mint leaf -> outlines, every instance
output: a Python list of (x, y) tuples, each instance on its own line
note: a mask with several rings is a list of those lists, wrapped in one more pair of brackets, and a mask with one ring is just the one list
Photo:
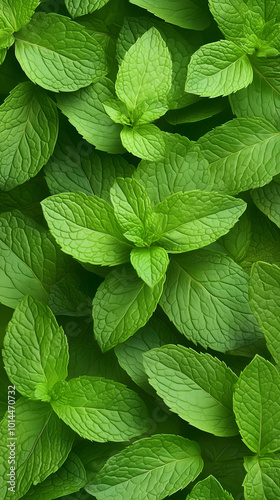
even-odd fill
[(107, 114), (104, 108), (103, 103), (115, 97), (114, 94), (114, 84), (108, 79), (103, 77), (99, 82), (91, 84), (86, 88), (70, 94), (61, 94), (57, 96), (58, 108), (66, 115), (70, 122), (87, 141), (92, 144), (98, 149), (110, 153), (122, 153), (124, 149), (121, 142), (120, 135), (122, 128), (121, 124), (115, 124)]
[(250, 247), (252, 231), (252, 227), (251, 220), (248, 214), (248, 211), (245, 211), (235, 226), (225, 235), (218, 241), (223, 247), (231, 258), (238, 263), (242, 262), (244, 258), (246, 258), (247, 253)]
[(170, 124), (175, 125), (186, 123), (193, 123), (198, 122), (202, 120), (210, 118), (223, 111), (227, 108), (228, 103), (225, 98), (218, 98), (210, 100), (207, 98), (203, 99), (199, 99), (199, 101), (194, 103), (193, 104), (181, 109), (171, 110), (166, 114), (166, 119)]
[(86, 14), (90, 14), (95, 11), (100, 9), (110, 0), (86, 0), (88, 1), (80, 0), (65, 0), (65, 4), (67, 8), (68, 11), (73, 18), (86, 15)]
[(208, 354), (199, 354), (195, 351), (181, 346), (168, 345), (143, 353), (144, 367), (151, 384), (170, 409), (192, 425), (202, 430), (218, 436), (232, 436), (238, 433), (232, 409), (232, 396), (237, 377), (224, 363)]
[(160, 303), (164, 311), (180, 332), (193, 342), (220, 351), (233, 350), (252, 343), (258, 338), (262, 337), (256, 321), (251, 312), (248, 302), (248, 276), (238, 265), (225, 255), (207, 250), (202, 250), (182, 255), (172, 256), (167, 273), (166, 281)]
[(273, 500), (280, 495), (280, 459), (279, 454), (272, 454), (265, 457), (252, 456), (254, 457), (244, 457), (244, 466), (247, 472), (244, 482), (244, 486), (245, 498), (253, 498), (256, 500)]
[(205, 6), (205, 2), (203, 3), (197, 0), (174, 0), (171, 7), (169, 0), (130, 0), (130, 2), (138, 6), (146, 9), (167, 22), (187, 29), (198, 30), (203, 30), (209, 25), (209, 15)]
[(155, 246), (147, 248), (137, 248), (133, 249), (130, 255), (130, 259), (131, 263), (136, 271), (138, 275), (148, 286), (153, 287), (161, 281), (165, 275), (169, 262), (168, 254), (165, 249)]
[(52, 100), (41, 90), (36, 87), (30, 82), (24, 82), (16, 86), (0, 107), (0, 160), (1, 164), (0, 179), (0, 188), (3, 190), (9, 190), (26, 181), (31, 177), (34, 177), (47, 161), (53, 152), (57, 137), (58, 131), (58, 116), (56, 107)]
[(106, 265), (110, 266), (120, 264), (128, 261), (131, 247), (127, 241), (123, 236), (114, 215), (113, 208), (104, 200), (95, 196), (88, 196), (83, 193), (78, 192), (76, 193), (65, 193), (47, 198), (42, 202), (42, 206), (45, 217), (49, 225), (51, 232), (64, 252), (69, 254), (82, 262), (101, 265)]
[[(203, 461), (200, 455), (200, 449), (197, 443), (182, 437), (169, 434), (159, 434), (135, 442), (124, 450), (109, 458), (104, 466), (94, 479), (93, 483), (86, 486), (86, 491), (100, 500), (122, 499), (127, 500), (133, 499), (137, 500), (144, 499), (151, 500), (155, 498), (161, 500), (183, 488), (198, 476), (203, 467)], [(146, 460), (142, 461), (144, 452)]]
[(267, 453), (271, 453), (280, 449), (280, 441), (279, 432), (280, 428), (279, 409), (279, 399), (280, 395), (279, 382), (279, 374), (274, 365), (257, 355), (243, 371), (240, 376), (236, 385), (234, 395), (234, 410), (238, 427), (243, 440), (246, 445), (250, 450), (259, 455), (263, 456)]
[(43, 481), (51, 474), (57, 471), (67, 458), (73, 444), (74, 436), (72, 432), (54, 413), (49, 404), (27, 400), (26, 398), (20, 398), (14, 407), (16, 415), (16, 440), (9, 440), (8, 445), (15, 443), (16, 463), (16, 486), (15, 493), (8, 491), (9, 485), (7, 479), (11, 464), (8, 463), (11, 447), (7, 447), (8, 411), (0, 424), (0, 487), (3, 500), (10, 499), (18, 500), (27, 492), (32, 484), (35, 485)]
[(235, 43), (227, 40), (221, 40), (203, 46), (195, 52), (191, 59), (188, 69), (188, 73), (185, 90), (190, 93), (197, 94), (203, 97), (215, 97), (228, 95), (241, 89), (248, 86), (253, 81), (253, 71), (249, 60), (243, 50), (238, 47)]
[(27, 182), (18, 186), (10, 191), (5, 191), (1, 192), (0, 203), (0, 213), (13, 211), (14, 210), (19, 210), (23, 215), (31, 218), (39, 223), (42, 221), (42, 214), (40, 205), (40, 201), (50, 194), (43, 178), (36, 176)]
[(145, 405), (138, 395), (123, 385), (111, 380), (107, 380), (100, 377), (93, 377), (84, 376), (72, 379), (53, 389), (53, 399), (51, 403), (52, 407), (59, 417), (81, 436), (87, 439), (94, 440), (99, 442), (114, 441), (125, 441), (130, 439), (143, 433), (147, 430), (147, 414)]
[(3, 358), (6, 371), (12, 383), (16, 385), (17, 389), (23, 396), (27, 396), (31, 399), (39, 399), (36, 391), (38, 385), (46, 391), (46, 401), (48, 401), (48, 393), (55, 383), (66, 378), (69, 357), (67, 340), (62, 328), (58, 326), (57, 322), (51, 310), (45, 305), (30, 296), (25, 296), (17, 307), (8, 325), (6, 334), (4, 340)]
[(30, 80), (46, 89), (56, 92), (71, 92), (88, 85), (104, 76), (107, 70), (105, 55), (99, 43), (80, 25), (72, 21), (67, 17), (52, 13), (48, 14), (42, 13), (36, 13), (29, 24), (16, 33), (15, 54), (22, 68)]
[(268, 348), (275, 360), (277, 364), (280, 364), (280, 326), (279, 322), (280, 302), (280, 268), (275, 265), (273, 265), (263, 262), (258, 262), (252, 267), (249, 291), (250, 295), (250, 305), (253, 312), (258, 321), (261, 329), (264, 334)]
[(139, 278), (134, 270), (131, 266), (123, 266), (111, 272), (105, 279), (98, 289), (93, 300), (93, 308), (94, 330), (95, 337), (103, 352), (108, 350), (132, 336), (136, 331), (146, 324), (156, 308), (158, 302), (162, 292), (163, 284), (163, 280), (151, 288)]
[(166, 153), (162, 159), (154, 162), (142, 160), (138, 166), (134, 174), (134, 178), (143, 184), (150, 198), (154, 204), (159, 203), (172, 194), (179, 192), (191, 191), (197, 189), (210, 191), (212, 186), (210, 179), (210, 174), (207, 160), (202, 155), (198, 147), (194, 145), (186, 143), (183, 137), (173, 133), (167, 140)]
[(154, 207), (154, 212), (165, 217), (163, 226), (156, 243), (172, 253), (179, 253), (196, 249), (207, 245), (211, 243), (227, 232), (237, 221), (240, 216), (244, 211), (246, 207), (243, 201), (238, 199), (212, 192), (192, 191), (182, 193), (176, 193), (166, 198), (159, 204)]
[(226, 38), (238, 44), (248, 44), (249, 40), (246, 40), (246, 29), (245, 31), (246, 20), (250, 12), (248, 5), (248, 0), (242, 1), (244, 0), (209, 0), (209, 6), (213, 16), (218, 24), (219, 28)]
[(124, 126), (124, 127), (120, 134), (122, 143), (127, 150), (127, 151), (140, 158), (152, 161), (157, 160), (161, 160), (165, 153), (165, 142), (163, 132), (159, 128), (154, 125), (149, 124), (147, 125), (140, 125), (132, 127)]
[(24, 2), (20, 2), (17, 0), (2, 0), (0, 8), (0, 22), (7, 26), (12, 32), (18, 31), (30, 21), (33, 15), (35, 10), (39, 4), (41, 0), (25, 0)]
[(126, 106), (123, 102), (119, 101), (116, 99), (110, 99), (112, 100), (105, 101), (103, 105), (106, 112), (112, 120), (113, 122), (125, 125), (130, 125), (130, 114)]
[(116, 92), (119, 99), (124, 102), (129, 110), (134, 111), (137, 107), (143, 103), (147, 103), (166, 99), (171, 87), (172, 71), (172, 61), (166, 44), (156, 28), (152, 28), (145, 33), (133, 44), (125, 55), (119, 69), (116, 81)]
[(244, 118), (236, 118), (209, 132), (200, 138), (198, 141), (202, 153), (209, 162), (213, 181), (213, 189), (226, 193), (235, 194), (252, 188), (256, 188), (264, 185), (271, 181), (273, 176), (279, 173), (278, 165), (279, 159), (279, 151), (280, 135), (276, 128), (265, 120), (254, 117), (248, 117)]
[(280, 15), (280, 8), (279, 4), (277, 0), (246, 0), (248, 4), (249, 8), (257, 12), (262, 16), (265, 21), (274, 20), (275, 20), (279, 21)]
[(252, 199), (258, 208), (273, 222), (280, 228), (280, 185), (276, 182), (272, 181), (271, 183), (261, 188), (255, 190), (251, 192)]
[(228, 493), (223, 489), (221, 485), (214, 476), (210, 475), (210, 476), (203, 480), (198, 482), (194, 487), (191, 492), (187, 497), (186, 500), (233, 500), (232, 495)]

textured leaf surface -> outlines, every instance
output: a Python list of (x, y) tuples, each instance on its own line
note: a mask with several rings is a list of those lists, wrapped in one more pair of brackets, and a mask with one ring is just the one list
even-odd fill
[(65, 4), (67, 8), (68, 11), (73, 18), (86, 15), (86, 14), (90, 14), (95, 11), (101, 9), (110, 0), (65, 0)]
[(249, 60), (246, 54), (233, 42), (225, 40), (211, 43), (203, 46), (192, 56), (188, 69), (188, 75), (186, 85), (186, 91), (190, 93), (197, 94), (203, 97), (215, 97), (228, 95), (241, 89), (248, 86), (253, 81), (253, 71)]
[(0, 14), (1, 24), (3, 23), (5, 26), (10, 28), (12, 33), (19, 30), (28, 23), (33, 15), (35, 10), (39, 4), (41, 0), (26, 0), (23, 2), (18, 2), (18, 0), (2, 0), (0, 7)]
[(133, 249), (130, 255), (130, 260), (139, 277), (145, 282), (148, 286), (153, 287), (161, 281), (165, 275), (169, 262), (168, 254), (165, 249), (155, 246), (147, 248), (137, 248)]
[(82, 376), (84, 377), (75, 378), (63, 383), (60, 389), (58, 386), (58, 394), (54, 394), (54, 399), (51, 404), (54, 410), (62, 420), (68, 424), (72, 429), (84, 438), (100, 442), (113, 441), (126, 441), (133, 437), (144, 433), (147, 429), (147, 417), (146, 408), (143, 402), (136, 393), (122, 385), (114, 381), (104, 379), (100, 377), (94, 377)]
[(131, 248), (129, 244), (122, 234), (114, 215), (113, 208), (104, 200), (96, 196), (91, 197), (79, 192), (77, 193), (65, 193), (45, 199), (42, 203), (44, 214), (52, 233), (64, 252), (69, 254), (81, 261), (101, 265), (116, 265), (128, 261)]
[(167, 22), (187, 29), (202, 30), (208, 26), (209, 22), (209, 16), (207, 11), (205, 8), (205, 2), (203, 6), (199, 0), (174, 0), (171, 7), (169, 0), (130, 0), (133, 4), (146, 9)]
[(142, 281), (131, 266), (123, 266), (110, 273), (99, 287), (93, 300), (93, 308), (94, 330), (95, 337), (103, 352), (126, 340), (147, 323), (156, 307), (162, 292), (163, 284), (163, 280), (156, 285), (155, 287), (151, 288)]
[(238, 44), (246, 42), (246, 36), (245, 29), (246, 19), (248, 16), (248, 1), (238, 0), (209, 0), (209, 6), (212, 13), (220, 29), (226, 38), (235, 42)]
[(124, 126), (124, 127), (120, 134), (122, 143), (127, 150), (127, 151), (140, 158), (152, 161), (157, 160), (161, 160), (165, 153), (165, 143), (164, 136), (161, 130), (154, 125), (149, 124), (147, 125), (141, 125), (133, 127)]
[(46, 163), (53, 152), (57, 137), (58, 131), (58, 116), (56, 107), (52, 100), (44, 93), (30, 82), (24, 82), (15, 87), (0, 108), (0, 188), (3, 190), (9, 190), (35, 176), (45, 163)]
[(120, 135), (122, 128), (121, 124), (115, 124), (107, 114), (104, 108), (103, 103), (108, 100), (114, 98), (114, 86), (110, 80), (103, 78), (99, 82), (91, 84), (87, 88), (79, 90), (75, 93), (58, 95), (57, 98), (58, 106), (67, 117), (70, 122), (87, 141), (95, 146), (98, 150), (105, 151), (109, 153), (122, 153), (124, 149), (121, 142)]
[(264, 185), (271, 181), (273, 176), (279, 173), (280, 149), (280, 135), (276, 128), (265, 120), (253, 117), (234, 119), (215, 129), (209, 132), (199, 139), (198, 143), (201, 148), (201, 152), (209, 162), (213, 181), (213, 189), (223, 192), (234, 194), (247, 190), (251, 188), (256, 188)]
[(254, 500), (274, 500), (280, 496), (280, 459), (279, 455), (268, 455), (265, 457), (245, 457), (244, 466), (247, 472), (244, 482), (244, 490), (246, 499), (254, 498)]
[(251, 194), (254, 202), (259, 209), (266, 215), (280, 228), (280, 184), (276, 182), (272, 181), (271, 183), (261, 188), (254, 190)]
[(45, 387), (47, 393), (53, 386), (57, 382), (66, 378), (69, 357), (66, 337), (61, 327), (59, 327), (55, 318), (51, 311), (46, 305), (27, 295), (23, 299), (17, 307), (11, 320), (8, 325), (4, 341), (3, 357), (6, 371), (12, 383), (16, 385), (17, 390), (24, 396), (34, 399), (39, 399), (36, 393), (36, 389), (38, 385)]
[(220, 351), (233, 350), (253, 342), (262, 336), (256, 321), (251, 312), (248, 302), (248, 277), (241, 267), (224, 255), (206, 250), (200, 250), (195, 253), (173, 256), (169, 265), (166, 281), (160, 303), (164, 311), (180, 332), (195, 343)]
[(166, 198), (159, 204), (154, 207), (154, 212), (165, 217), (165, 222), (157, 240), (157, 244), (165, 248), (168, 252), (179, 253), (196, 249), (207, 245), (211, 243), (227, 232), (233, 226), (244, 211), (246, 207), (243, 201), (217, 193), (198, 191), (197, 190), (183, 193), (178, 192)]
[(148, 375), (151, 384), (170, 409), (192, 425), (202, 430), (218, 436), (232, 436), (238, 433), (232, 409), (232, 400), (234, 385), (237, 380), (236, 376), (224, 363), (208, 354), (198, 354), (193, 350), (180, 346), (168, 345), (147, 352), (143, 355), (145, 371)]
[(234, 410), (237, 422), (243, 441), (250, 450), (263, 456), (267, 453), (271, 453), (280, 449), (280, 399), (279, 374), (274, 365), (257, 355), (243, 371), (240, 376), (236, 385), (234, 396)]
[(200, 449), (198, 444), (182, 437), (168, 434), (160, 434), (137, 441), (109, 459), (95, 478), (93, 484), (87, 485), (86, 490), (100, 500), (128, 500), (132, 498), (136, 500), (146, 499), (151, 500), (156, 496), (157, 500), (161, 500), (183, 488), (198, 476), (203, 467), (203, 463), (200, 453)]
[(71, 92), (88, 85), (104, 76), (107, 71), (105, 54), (99, 43), (79, 24), (69, 20), (67, 17), (54, 14), (37, 13), (29, 24), (16, 34), (16, 56), (22, 68), (30, 80), (49, 90), (56, 92)]
[(194, 487), (191, 492), (187, 497), (186, 500), (233, 500), (232, 495), (226, 492), (222, 487), (215, 477), (211, 475), (205, 479), (197, 483)]
[(253, 312), (259, 323), (261, 329), (264, 334), (268, 348), (273, 356), (277, 364), (280, 364), (280, 324), (279, 320), (280, 314), (280, 268), (275, 265), (273, 265), (263, 262), (258, 262), (252, 266), (250, 285), (249, 291), (250, 295), (250, 305)]
[[(0, 425), (0, 474), (0, 487), (3, 500), (10, 499), (17, 500), (23, 496), (29, 489), (32, 484), (35, 485), (43, 481), (51, 474), (57, 471), (66, 459), (71, 449), (74, 438), (72, 431), (55, 415), (49, 404), (40, 402), (30, 401), (25, 398), (22, 398), (17, 401), (15, 408), (16, 416), (16, 439), (7, 440), (8, 424), (8, 412)], [(11, 443), (15, 442), (16, 462), (16, 493), (8, 492), (7, 473), (11, 471), (8, 462), (10, 454), (10, 449), (7, 444)]]

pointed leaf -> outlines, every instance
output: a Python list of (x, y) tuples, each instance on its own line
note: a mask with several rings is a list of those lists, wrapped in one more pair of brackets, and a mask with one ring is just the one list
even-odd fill
[(154, 125), (145, 124), (132, 127), (125, 126), (121, 132), (121, 140), (123, 145), (127, 150), (127, 151), (140, 158), (152, 161), (162, 159), (165, 153), (165, 143), (164, 136), (161, 130)]
[(203, 480), (198, 482), (194, 487), (191, 492), (187, 497), (186, 500), (233, 500), (232, 495), (226, 492), (214, 476), (210, 475), (210, 476)]
[(67, 8), (68, 11), (73, 18), (86, 15), (86, 14), (90, 14), (95, 11), (100, 9), (105, 5), (106, 5), (109, 0), (86, 0), (88, 1), (80, 0), (65, 0), (65, 4)]
[(280, 184), (276, 182), (272, 181), (271, 183), (261, 188), (252, 191), (251, 195), (254, 202), (259, 209), (266, 215), (280, 228)]
[(137, 248), (133, 249), (130, 255), (130, 259), (131, 263), (136, 271), (138, 275), (148, 286), (153, 287), (157, 284), (164, 278), (169, 262), (168, 254), (165, 249), (155, 246), (145, 248)]
[(18, 2), (18, 0), (2, 0), (0, 8), (0, 18), (2, 22), (14, 32), (20, 30), (24, 25), (28, 24), (33, 15), (35, 10), (39, 4), (41, 0), (26, 0), (23, 2)]
[(249, 457), (244, 457), (244, 466), (247, 472), (243, 485), (244, 485), (244, 491), (246, 499), (254, 498), (254, 500), (273, 500), (279, 497), (280, 493), (280, 456), (275, 454), (275, 456), (271, 454), (264, 457), (251, 456)]

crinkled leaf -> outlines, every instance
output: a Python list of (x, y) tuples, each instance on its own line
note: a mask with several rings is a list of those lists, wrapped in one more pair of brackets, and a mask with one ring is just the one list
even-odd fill
[(123, 146), (127, 149), (127, 151), (140, 158), (152, 161), (157, 160), (161, 160), (165, 153), (165, 143), (164, 136), (161, 130), (154, 125), (148, 124), (131, 127), (125, 126), (124, 127), (120, 135)]
[(162, 280), (165, 275), (169, 262), (168, 254), (165, 249), (156, 246), (152, 246), (147, 248), (137, 248), (133, 249), (130, 255), (130, 259), (131, 263), (136, 271), (138, 275), (148, 286), (153, 287)]
[(209, 7), (220, 29), (226, 38), (233, 41), (238, 44), (245, 45), (249, 43), (248, 38), (246, 41), (246, 31), (245, 26), (249, 13), (248, 0), (209, 0)]
[(154, 499), (156, 494), (157, 500), (161, 500), (183, 488), (198, 476), (203, 467), (203, 461), (200, 455), (200, 449), (197, 443), (183, 437), (169, 434), (159, 434), (135, 442), (124, 450), (110, 458), (95, 478), (92, 484), (86, 485), (86, 491), (93, 495), (99, 500), (139, 500), (145, 499), (150, 500)]
[(205, 98), (200, 100), (192, 105), (186, 107), (178, 110), (178, 109), (169, 111), (166, 116), (166, 120), (172, 125), (176, 125), (184, 123), (194, 123), (206, 119), (210, 118), (221, 112), (225, 110), (228, 105), (226, 98), (218, 98), (210, 100)]
[(280, 458), (279, 454), (271, 454), (264, 457), (251, 456), (244, 458), (244, 466), (247, 472), (243, 485), (244, 485), (244, 490), (245, 498), (248, 499), (254, 498), (254, 500), (274, 500), (280, 496)]
[(116, 99), (110, 99), (112, 100), (105, 101), (103, 104), (104, 108), (106, 112), (113, 122), (118, 123), (124, 125), (130, 125), (130, 114), (126, 106), (123, 102)]
[(117, 382), (99, 377), (82, 376), (62, 383), (60, 387), (53, 389), (53, 396), (52, 407), (59, 417), (81, 436), (87, 439), (94, 440), (99, 442), (114, 441), (125, 441), (130, 439), (143, 433), (147, 430), (147, 414), (145, 405), (136, 393)]
[(183, 255), (172, 256), (168, 269), (166, 281), (160, 303), (164, 311), (180, 332), (195, 343), (220, 351), (233, 350), (252, 343), (258, 338), (263, 337), (251, 312), (248, 302), (248, 276), (238, 265), (225, 255), (207, 250), (201, 250)]
[(11, 33), (20, 30), (24, 26), (29, 23), (33, 15), (35, 10), (39, 4), (41, 0), (24, 0), (24, 2), (16, 0), (2, 0), (0, 7), (0, 21), (2, 25), (2, 23), (11, 29)]
[(231, 230), (218, 241), (223, 247), (228, 255), (235, 261), (239, 264), (245, 258), (250, 246), (251, 240), (252, 230), (252, 226), (250, 218), (246, 210), (239, 220)]
[(181, 346), (168, 345), (143, 353), (144, 367), (151, 384), (170, 409), (192, 425), (202, 430), (218, 436), (232, 436), (239, 433), (236, 425), (232, 408), (232, 400), (234, 385), (238, 378), (224, 363), (208, 354), (199, 354), (195, 351)]
[(53, 152), (57, 138), (58, 130), (58, 116), (56, 107), (53, 101), (41, 90), (30, 82), (24, 82), (15, 87), (0, 108), (0, 188), (3, 190), (9, 190), (26, 181), (31, 177), (34, 177), (47, 161)]
[(187, 497), (186, 500), (233, 500), (232, 495), (228, 493), (223, 489), (221, 485), (214, 476), (210, 475), (210, 476), (203, 480), (198, 482), (194, 487), (191, 492)]
[(276, 182), (272, 181), (271, 183), (261, 188), (252, 191), (251, 195), (256, 206), (266, 215), (280, 228), (280, 185)]
[(74, 18), (88, 14), (90, 14), (95, 11), (100, 9), (104, 6), (106, 5), (109, 0), (65, 0), (65, 4), (70, 15)]

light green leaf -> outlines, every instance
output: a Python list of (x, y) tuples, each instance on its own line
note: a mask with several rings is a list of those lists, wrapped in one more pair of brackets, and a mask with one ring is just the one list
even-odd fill
[(3, 190), (9, 190), (35, 176), (47, 161), (53, 152), (57, 138), (58, 130), (58, 116), (56, 107), (53, 101), (41, 90), (30, 82), (24, 82), (15, 87), (0, 108), (0, 188)]
[(246, 255), (249, 249), (251, 241), (252, 227), (251, 220), (248, 214), (246, 210), (239, 220), (231, 230), (218, 241), (226, 251), (226, 252), (232, 259), (238, 263), (242, 262)]
[(133, 249), (130, 255), (130, 259), (131, 263), (136, 271), (138, 275), (148, 286), (153, 287), (160, 282), (165, 275), (169, 262), (168, 254), (165, 249), (156, 246), (152, 246), (147, 248), (137, 248)]
[(116, 92), (119, 99), (124, 102), (129, 110), (134, 111), (137, 107), (143, 103), (147, 103), (166, 99), (171, 87), (172, 75), (172, 63), (169, 51), (163, 39), (157, 29), (151, 28), (132, 45), (125, 55), (119, 69), (116, 81)]
[(212, 186), (208, 162), (202, 155), (198, 147), (194, 145), (186, 143), (183, 137), (177, 134), (173, 134), (166, 142), (167, 146), (165, 155), (162, 159), (154, 162), (142, 160), (138, 166), (134, 174), (134, 178), (143, 184), (150, 198), (154, 204), (159, 203), (172, 194), (179, 192), (191, 191), (197, 189), (210, 191)]
[(213, 183), (213, 189), (222, 192), (230, 194), (235, 194), (252, 188), (256, 188), (264, 185), (271, 181), (273, 176), (279, 173), (280, 169), (280, 133), (276, 128), (265, 120), (255, 117), (248, 117), (244, 118), (236, 118), (212, 130), (203, 136), (197, 141), (201, 149), (202, 153), (209, 162)]
[(183, 193), (176, 193), (166, 198), (160, 203), (154, 207), (154, 212), (165, 217), (164, 223), (157, 240), (157, 244), (165, 248), (168, 252), (175, 253), (180, 253), (186, 251), (190, 251), (205, 246), (213, 242), (228, 231), (237, 221), (246, 208), (246, 204), (241, 200), (213, 192), (195, 191), (190, 191)]
[(105, 5), (106, 5), (109, 0), (65, 0), (65, 4), (70, 15), (74, 18), (88, 14), (90, 14), (95, 11), (100, 9)]
[(280, 410), (279, 405), (280, 395), (279, 374), (274, 365), (257, 355), (243, 371), (239, 377), (234, 393), (233, 404), (237, 424), (241, 435), (244, 442), (249, 449), (259, 455), (263, 456), (267, 453), (271, 453), (280, 449)]
[(268, 348), (278, 365), (280, 365), (280, 324), (279, 320), (280, 314), (280, 268), (275, 265), (273, 265), (263, 262), (258, 262), (252, 267), (249, 291), (251, 309), (257, 319), (261, 329), (264, 334)]
[(238, 378), (224, 363), (208, 354), (199, 354), (195, 351), (181, 346), (167, 345), (147, 352), (143, 354), (145, 370), (149, 378), (149, 382), (170, 409), (192, 425), (202, 430), (218, 436), (232, 436), (239, 433), (236, 425), (232, 408), (232, 400), (234, 385)]
[(87, 141), (92, 144), (98, 149), (110, 153), (120, 153), (124, 152), (120, 137), (122, 126), (114, 123), (105, 111), (103, 104), (104, 102), (114, 98), (114, 86), (112, 82), (106, 78), (102, 78), (99, 82), (91, 84), (86, 88), (70, 94), (62, 94), (57, 96), (58, 108), (66, 115), (70, 122)]
[(234, 113), (239, 117), (245, 117), (249, 115), (264, 118), (270, 123), (279, 129), (280, 125), (280, 121), (279, 117), (280, 111), (280, 85), (279, 62), (279, 58), (259, 58), (251, 56), (250, 60), (253, 70), (253, 82), (247, 87), (230, 96), (230, 102)]
[[(74, 438), (72, 431), (56, 416), (49, 404), (27, 400), (26, 398), (21, 398), (16, 403), (14, 408), (16, 417), (16, 431), (14, 437), (8, 438), (8, 411), (0, 424), (0, 487), (1, 495), (3, 500), (9, 499), (16, 500), (20, 499), (29, 489), (32, 484), (35, 485), (43, 481), (51, 474), (57, 471), (66, 459), (71, 449)], [(15, 465), (8, 463), (11, 447), (6, 446), (15, 442), (16, 466), (16, 483), (15, 492), (7, 490), (10, 486), (7, 480), (7, 474), (10, 473), (10, 467)]]
[(203, 480), (198, 482), (194, 487), (191, 492), (187, 497), (186, 500), (233, 500), (232, 495), (228, 493), (223, 489), (221, 485), (214, 476), (210, 475), (210, 476)]
[(5, 49), (1, 49), (0, 47), (0, 65), (2, 65), (5, 60), (7, 54), (7, 50)]
[(104, 108), (106, 112), (113, 122), (118, 123), (124, 125), (130, 125), (131, 121), (130, 118), (130, 114), (126, 106), (123, 102), (119, 101), (116, 99), (110, 99), (112, 100), (105, 101), (103, 104)]
[(248, 5), (247, 6), (248, 0), (209, 0), (209, 4), (210, 10), (218, 25), (221, 31), (227, 39), (232, 41), (241, 46), (249, 43), (248, 38), (246, 41), (246, 21), (250, 12)]
[(85, 469), (79, 457), (72, 452), (71, 452), (63, 465), (58, 470), (58, 471), (52, 474), (41, 483), (36, 486), (32, 486), (28, 492), (24, 497), (24, 500), (42, 500), (53, 500), (62, 496), (74, 493), (83, 488), (87, 481)]
[(11, 33), (20, 30), (24, 26), (29, 23), (33, 15), (35, 10), (39, 4), (41, 0), (24, 0), (24, 2), (20, 2), (17, 0), (2, 0), (0, 7), (0, 21), (2, 25), (2, 23), (11, 29)]
[(280, 15), (280, 6), (278, 0), (246, 0), (247, 4), (248, 4), (249, 8), (255, 11), (261, 15), (265, 21), (274, 20), (275, 20), (279, 21)]
[(62, 329), (58, 324), (52, 312), (46, 305), (28, 295), (25, 296), (17, 307), (7, 327), (4, 343), (3, 358), (6, 371), (11, 381), (22, 395), (32, 399), (40, 399), (37, 394), (36, 390), (39, 385), (46, 393), (46, 401), (49, 400), (48, 393), (55, 383), (66, 378), (69, 358), (67, 339)]
[(8, 212), (0, 215), (0, 302), (10, 307), (15, 308), (27, 292), (34, 297), (43, 302), (48, 302), (50, 287), (59, 280), (65, 273), (66, 267), (69, 271), (69, 260), (62, 254), (47, 230), (29, 218), (24, 216), (20, 212), (14, 211), (10, 213)]
[(253, 81), (253, 71), (249, 60), (244, 50), (239, 48), (236, 44), (228, 40), (221, 40), (203, 46), (195, 52), (191, 59), (188, 69), (188, 73), (185, 90), (190, 93), (197, 94), (203, 97), (215, 97), (228, 95), (241, 89), (248, 86)]
[(133, 127), (124, 126), (124, 127), (120, 134), (122, 143), (127, 150), (134, 155), (147, 160), (154, 161), (161, 160), (165, 153), (165, 142), (163, 133), (157, 126), (148, 124), (149, 125), (141, 125)]
[(203, 30), (209, 25), (209, 15), (207, 11), (206, 4), (200, 0), (173, 0), (171, 7), (169, 0), (130, 0), (130, 2), (138, 6), (146, 9), (167, 22), (183, 28), (195, 30)]
[(252, 498), (255, 500), (274, 500), (280, 496), (280, 458), (279, 454), (275, 455), (272, 454), (265, 457), (249, 456), (251, 457), (244, 457), (244, 466), (247, 472), (243, 485), (244, 487), (245, 498), (248, 500)]
[(257, 207), (266, 215), (280, 228), (280, 185), (276, 182), (272, 181), (271, 183), (261, 188), (252, 191), (251, 194), (253, 200)]
[(53, 390), (53, 399), (51, 403), (52, 407), (59, 417), (71, 427), (77, 433), (84, 438), (100, 442), (113, 441), (125, 441), (130, 439), (143, 433), (147, 430), (147, 413), (145, 405), (136, 393), (117, 382), (99, 377), (82, 376), (57, 385)]
[(88, 196), (80, 192), (74, 193), (64, 193), (52, 196), (46, 199), (42, 202), (42, 206), (45, 217), (49, 225), (51, 232), (64, 252), (83, 262), (94, 264), (111, 266), (123, 263), (128, 261), (131, 247), (128, 241), (124, 238), (114, 215), (113, 208), (104, 200), (95, 196)]
[(89, 35), (85, 28), (66, 17), (53, 13), (48, 14), (42, 13), (37, 13), (29, 24), (16, 33), (15, 54), (22, 68), (30, 80), (46, 89), (56, 92), (71, 92), (88, 85), (104, 76), (107, 71), (107, 66), (104, 52), (99, 43)]
[(103, 352), (107, 351), (119, 343), (124, 342), (138, 330), (145, 325), (155, 310), (162, 292), (164, 279), (152, 288), (151, 288), (142, 281), (131, 266), (126, 265), (111, 272), (105, 279), (98, 289), (93, 300), (93, 308), (94, 330), (95, 337)]
[[(159, 434), (139, 440), (119, 453), (108, 459), (105, 465), (97, 475), (92, 484), (86, 485), (86, 491), (93, 495), (99, 500), (141, 500), (163, 499), (186, 486), (197, 477), (203, 467), (203, 461), (201, 457), (199, 445), (195, 442), (180, 436), (168, 434)], [(146, 459), (143, 460), (143, 453)]]
[(166, 282), (160, 302), (161, 307), (180, 332), (193, 342), (223, 352), (236, 349), (254, 342), (262, 336), (256, 321), (251, 312), (248, 302), (248, 276), (238, 265), (225, 255), (207, 250), (201, 250), (195, 252), (173, 256), (170, 262), (167, 274)]

